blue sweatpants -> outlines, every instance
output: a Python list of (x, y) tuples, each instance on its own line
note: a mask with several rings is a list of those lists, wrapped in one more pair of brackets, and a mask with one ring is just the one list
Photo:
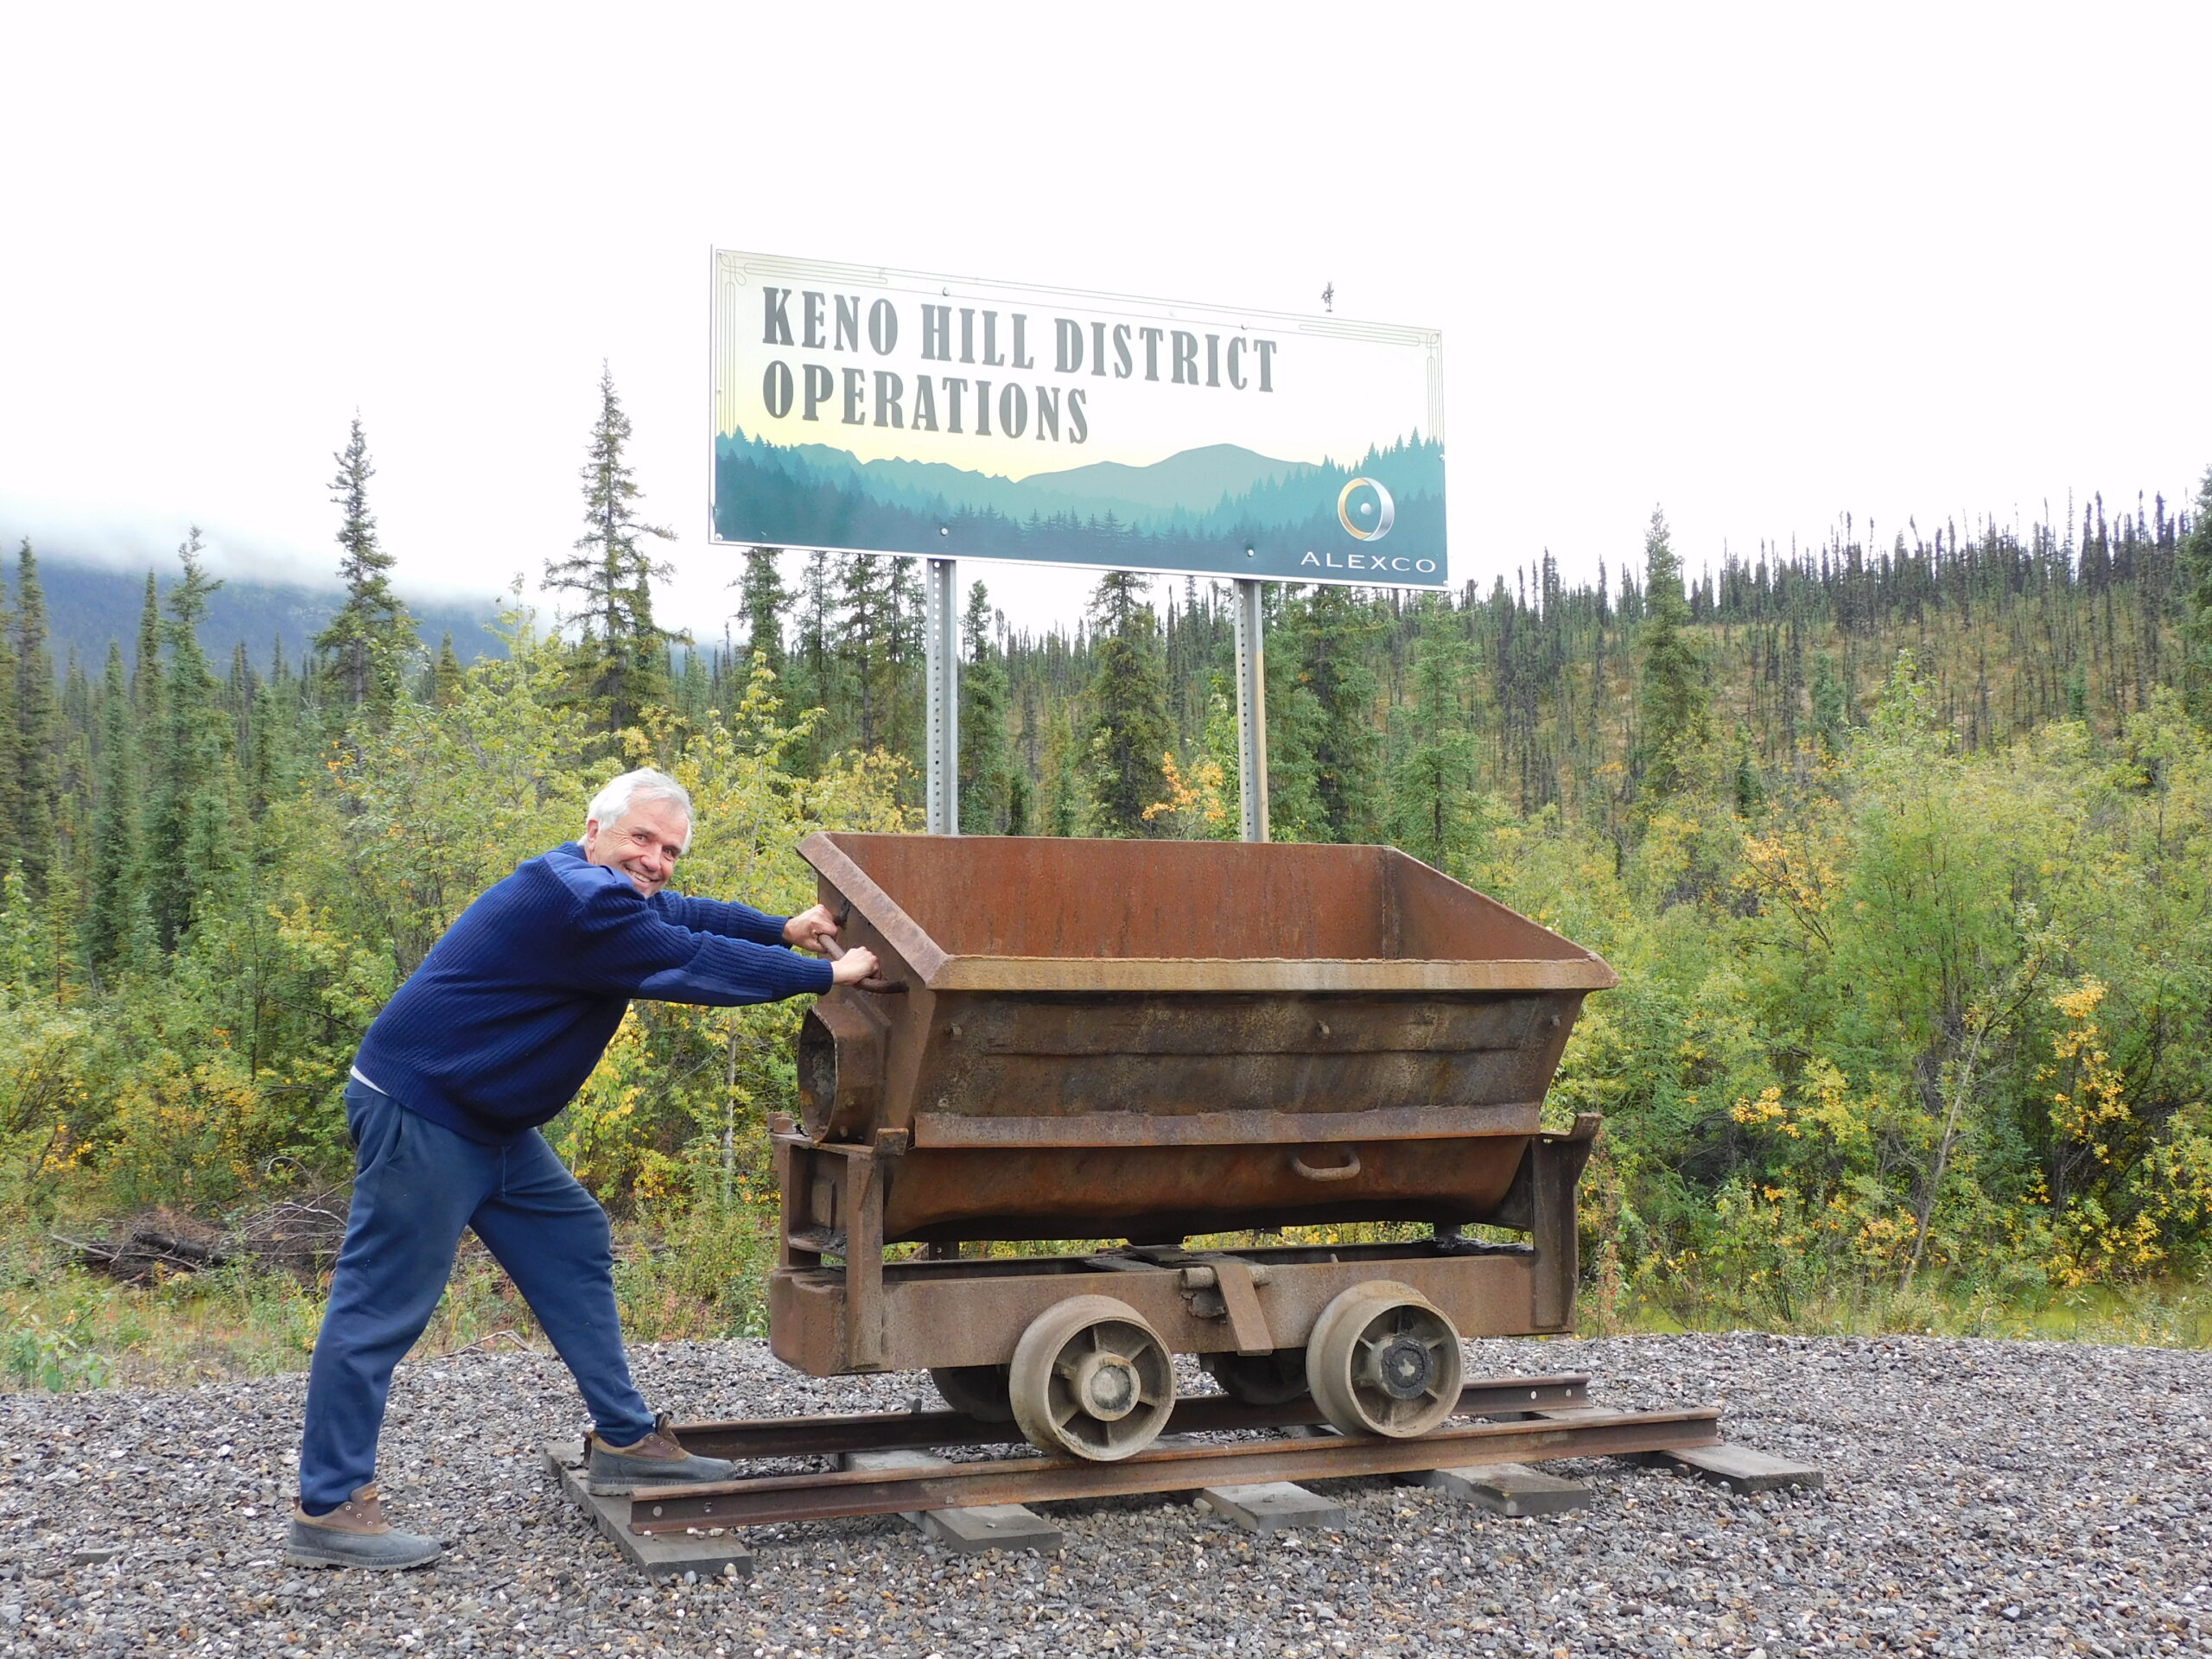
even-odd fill
[(480, 1144), (416, 1114), (356, 1078), (346, 1089), (345, 1104), (358, 1155), (350, 1218), (310, 1367), (301, 1458), (301, 1504), (310, 1515), (328, 1511), (374, 1478), (378, 1441), (392, 1370), (423, 1331), (448, 1282), (462, 1229), (472, 1227), (516, 1285), (577, 1382), (601, 1438), (615, 1445), (632, 1444), (652, 1429), (654, 1419), (632, 1382), (622, 1343), (613, 1285), (611, 1235), (605, 1213), (534, 1129), (503, 1148)]

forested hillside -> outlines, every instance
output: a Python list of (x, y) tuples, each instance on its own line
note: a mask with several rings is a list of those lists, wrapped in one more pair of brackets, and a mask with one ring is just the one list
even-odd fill
[[(242, 651), (258, 672), (269, 673), (278, 653), (296, 666), (311, 653), (312, 641), (345, 596), (334, 582), (315, 586), (228, 577), (211, 595), (200, 642), (211, 660), (228, 664)], [(65, 678), (73, 654), (86, 674), (96, 671), (111, 640), (128, 645), (143, 605), (146, 572), (86, 563), (41, 546), (36, 560), (49, 631), (48, 652)], [(449, 633), (460, 660), (469, 662), (504, 649), (488, 626), (496, 620), (497, 604), (416, 600), (408, 605), (419, 636), (435, 647)], [(173, 570), (156, 570), (157, 587), (163, 594), (175, 578)]]
[[(1662, 518), (1595, 584), (1565, 587), (1550, 562), (1440, 598), (1338, 587), (1271, 590), (1268, 662), (1273, 831), (1280, 840), (1391, 841), (1603, 952), (1624, 979), (1586, 1009), (1553, 1104), (1607, 1114), (1608, 1135), (1585, 1189), (1591, 1296), (1603, 1318), (1631, 1304), (1790, 1320), (1814, 1306), (1913, 1292), (2016, 1299), (2202, 1274), (2212, 1219), (2212, 475), (2186, 515), (2156, 501), (2015, 532), (1993, 524), (1718, 561), (1687, 575)], [(586, 537), (548, 569), (568, 620), (554, 630), (509, 615), (507, 655), (470, 664), (425, 644), (388, 585), (358, 425), (335, 480), (344, 596), (303, 659), (207, 650), (211, 585), (191, 539), (126, 646), (59, 673), (34, 549), (13, 560), (0, 633), (0, 789), (12, 826), (0, 915), (0, 1204), (18, 1231), (166, 1205), (220, 1217), (340, 1177), (347, 1165), (336, 1092), (363, 1027), (463, 904), (517, 861), (574, 834), (597, 779), (650, 758), (692, 787), (700, 819), (678, 885), (791, 908), (810, 888), (791, 846), (813, 827), (913, 828), (921, 704), (918, 573), (911, 561), (813, 556), (789, 594), (772, 550), (747, 558), (735, 650), (676, 652), (651, 610), (659, 566), (621, 452), (628, 429), (609, 385), (585, 470)], [(962, 813), (971, 833), (1232, 836), (1236, 817), (1227, 590), (1188, 582), (1156, 611), (1148, 581), (1109, 573), (1075, 631), (1012, 634), (974, 585), (964, 626)], [(791, 1103), (791, 1007), (721, 1011), (639, 1004), (554, 1141), (639, 1241), (676, 1241), (655, 1288), (741, 1324), (765, 1221), (763, 1119)]]

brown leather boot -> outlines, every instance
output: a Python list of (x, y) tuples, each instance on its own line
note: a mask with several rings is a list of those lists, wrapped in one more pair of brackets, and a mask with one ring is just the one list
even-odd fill
[(588, 1438), (589, 1455), (586, 1471), (588, 1490), (597, 1496), (627, 1493), (639, 1487), (672, 1484), (718, 1482), (731, 1479), (736, 1466), (730, 1461), (693, 1455), (685, 1452), (671, 1429), (664, 1413), (657, 1419), (653, 1430), (632, 1446), (615, 1446), (601, 1440), (595, 1433)]
[(378, 1570), (404, 1569), (429, 1564), (442, 1552), (442, 1541), (434, 1536), (396, 1531), (385, 1516), (378, 1488), (373, 1483), (361, 1487), (336, 1509), (321, 1516), (310, 1516), (295, 1503), (287, 1532), (286, 1561), (302, 1567), (355, 1567)]

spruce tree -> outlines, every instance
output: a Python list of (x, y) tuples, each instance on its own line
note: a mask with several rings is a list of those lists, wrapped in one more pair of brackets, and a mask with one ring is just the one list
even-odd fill
[(1332, 842), (1370, 840), (1375, 830), (1376, 747), (1375, 721), (1376, 678), (1367, 660), (1370, 642), (1380, 632), (1380, 624), (1363, 601), (1347, 587), (1317, 587), (1299, 612), (1300, 686), (1312, 702), (1312, 771), (1323, 835)]
[(600, 411), (592, 429), (583, 467), (586, 533), (566, 556), (546, 561), (545, 587), (575, 597), (575, 607), (566, 618), (579, 628), (568, 658), (571, 696), (586, 705), (594, 723), (608, 734), (634, 724), (641, 709), (666, 703), (668, 645), (683, 635), (658, 626), (653, 615), (652, 584), (667, 579), (673, 568), (645, 551), (645, 538), (674, 540), (672, 530), (646, 524), (639, 515), (642, 496), (625, 455), (632, 425), (620, 406), (609, 371), (603, 363)]
[(1155, 614), (1144, 595), (1151, 578), (1133, 572), (1109, 571), (1093, 591), (1090, 609), (1094, 645), (1085, 772), (1090, 798), (1092, 833), (1108, 836), (1141, 837), (1157, 834), (1154, 823), (1143, 817), (1145, 808), (1166, 798), (1162, 762), (1172, 741)]
[[(286, 687), (270, 680), (257, 683), (246, 747), (243, 751), (247, 814), (257, 824), (264, 824), (270, 810), (298, 791), (297, 734), (291, 719), (290, 700)], [(264, 838), (257, 838), (257, 856), (267, 856), (270, 849)]]
[(1638, 690), (1639, 728), (1635, 772), (1646, 796), (1668, 797), (1683, 786), (1688, 760), (1706, 741), (1709, 697), (1702, 655), (1688, 636), (1689, 610), (1683, 589), (1680, 558), (1671, 549), (1664, 513), (1656, 507), (1646, 537), (1645, 618), (1643, 632), (1643, 658)]
[(1003, 663), (992, 641), (988, 591), (982, 582), (973, 583), (963, 620), (963, 666), (960, 684), (959, 812), (963, 833), (989, 835), (1008, 833), (1012, 778), (1010, 747), (1007, 725), (1007, 685)]
[(1442, 594), (1424, 594), (1419, 601), (1408, 704), (1394, 711), (1392, 727), (1394, 755), (1389, 775), (1389, 828), (1393, 843), (1434, 868), (1462, 874), (1476, 839), (1477, 745), (1464, 695), (1473, 675), (1473, 651), (1462, 621)]
[(923, 747), (925, 712), (925, 611), (921, 558), (902, 556), (891, 558), (890, 632), (883, 652), (878, 743), (895, 753), (917, 754)]
[(460, 696), (463, 683), (464, 671), (454, 651), (450, 629), (443, 632), (439, 650), (431, 667), (429, 684), (429, 701), (440, 708), (450, 707)]
[[(1039, 800), (1037, 782), (1043, 778), (1041, 728), (1043, 718), (1037, 679), (1033, 674), (1024, 674), (1014, 696), (1017, 738), (1010, 765), (1006, 834), (1020, 836), (1039, 833)], [(1001, 643), (1001, 665), (1010, 670), (1012, 654), (1010, 639)]]
[(800, 661), (812, 678), (817, 690), (817, 702), (821, 702), (829, 676), (828, 667), (834, 636), (834, 577), (830, 553), (818, 550), (809, 556), (802, 584), (798, 645)]
[(671, 693), (672, 706), (687, 719), (696, 722), (704, 722), (713, 704), (714, 677), (709, 670), (706, 654), (695, 646), (686, 649), (681, 674), (675, 677)]
[[(0, 578), (0, 811), (11, 811), (17, 807), (17, 782), (21, 763), (18, 752), (20, 739), (16, 704), (20, 689), (16, 652), (17, 636), (14, 613), (8, 601), (8, 589), (4, 578)], [(0, 846), (0, 868), (7, 868), (15, 855)], [(15, 821), (16, 834), (9, 837), (10, 845), (20, 839), (24, 826), (20, 817)]]
[(1845, 745), (1850, 717), (1845, 688), (1830, 654), (1823, 651), (1814, 657), (1809, 693), (1813, 724), (1822, 747), (1830, 753), (1840, 753)]
[[(79, 656), (78, 645), (73, 642), (68, 648), (59, 720), (67, 741), (69, 735), (86, 736), (93, 730), (92, 690)], [(64, 789), (71, 787), (71, 780), (65, 775)]]
[(261, 681), (251, 665), (243, 640), (234, 642), (229, 669), (222, 687), (220, 703), (233, 726), (233, 740), (237, 752), (242, 754), (251, 753), (257, 698)]
[(111, 641), (99, 707), (100, 736), (85, 912), (85, 944), (95, 975), (105, 980), (137, 958), (150, 938), (141, 861), (139, 743), (121, 648)]
[(785, 704), (787, 713), (821, 709), (794, 761), (806, 773), (816, 772), (828, 758), (847, 744), (849, 728), (836, 649), (836, 577), (830, 553), (816, 550), (806, 560), (799, 591), (792, 651), (788, 661)]
[(2186, 708), (2201, 723), (2212, 729), (2212, 467), (2208, 467), (2197, 495), (2190, 532), (2177, 546), (2177, 584), (2182, 610), (2183, 685)]
[(741, 612), (746, 622), (747, 658), (764, 658), (769, 670), (780, 678), (785, 671), (785, 650), (783, 634), (783, 612), (792, 598), (783, 584), (779, 563), (781, 550), (771, 547), (752, 547), (746, 553), (743, 574), (735, 584), (741, 590)]
[(375, 519), (367, 505), (366, 485), (374, 472), (366, 449), (362, 422), (354, 416), (346, 448), (333, 455), (340, 468), (330, 483), (331, 500), (342, 509), (337, 539), (342, 551), (338, 572), (346, 589), (346, 599), (314, 642), (337, 690), (339, 703), (352, 709), (368, 705), (379, 714), (387, 713), (398, 691), (405, 659), (418, 644), (413, 622), (391, 587), (389, 575), (395, 559), (378, 544)]
[(134, 710), (141, 732), (150, 732), (160, 722), (164, 704), (162, 642), (164, 631), (156, 575), (149, 569), (147, 575), (138, 629), (131, 687)]
[(837, 588), (842, 613), (836, 649), (843, 682), (851, 688), (854, 698), (853, 728), (861, 749), (876, 748), (890, 727), (887, 717), (899, 626), (896, 560), (854, 552), (838, 556)]
[[(1306, 605), (1296, 588), (1286, 584), (1268, 584), (1262, 592), (1268, 799), (1270, 836), (1278, 842), (1325, 842), (1331, 839), (1319, 785), (1319, 758), (1324, 715), (1305, 674)], [(1216, 690), (1233, 699), (1234, 638), (1223, 642)]]
[(1080, 741), (1071, 726), (1071, 711), (1052, 719), (1040, 764), (1043, 782), (1040, 834), (1069, 838), (1083, 833), (1084, 804), (1077, 748)]
[(56, 723), (58, 753), (58, 793), (69, 805), (70, 836), (64, 862), (80, 877), (87, 861), (89, 841), (77, 830), (87, 823), (94, 786), (93, 749), (96, 731), (91, 684), (83, 670), (75, 644), (69, 645)]
[(207, 613), (208, 597), (222, 585), (207, 576), (200, 559), (204, 548), (196, 525), (178, 551), (183, 574), (168, 593), (166, 631), (170, 650), (165, 695), (166, 717), (151, 767), (156, 786), (147, 837), (149, 902), (158, 944), (172, 951), (201, 912), (203, 894), (223, 883), (232, 868), (233, 813), (229, 798), (232, 779), (227, 728), (215, 679), (199, 641), (198, 630)]
[(61, 814), (60, 766), (60, 738), (48, 620), (32, 543), (25, 537), (18, 551), (13, 648), (14, 664), (12, 824), (28, 891), (35, 903), (45, 900)]

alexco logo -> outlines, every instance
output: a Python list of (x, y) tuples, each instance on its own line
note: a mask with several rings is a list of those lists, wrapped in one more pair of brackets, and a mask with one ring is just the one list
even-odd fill
[(1338, 518), (1345, 531), (1357, 540), (1366, 542), (1379, 540), (1389, 534), (1395, 519), (1395, 504), (1388, 490), (1376, 480), (1357, 476), (1347, 482), (1340, 493), (1338, 505)]

